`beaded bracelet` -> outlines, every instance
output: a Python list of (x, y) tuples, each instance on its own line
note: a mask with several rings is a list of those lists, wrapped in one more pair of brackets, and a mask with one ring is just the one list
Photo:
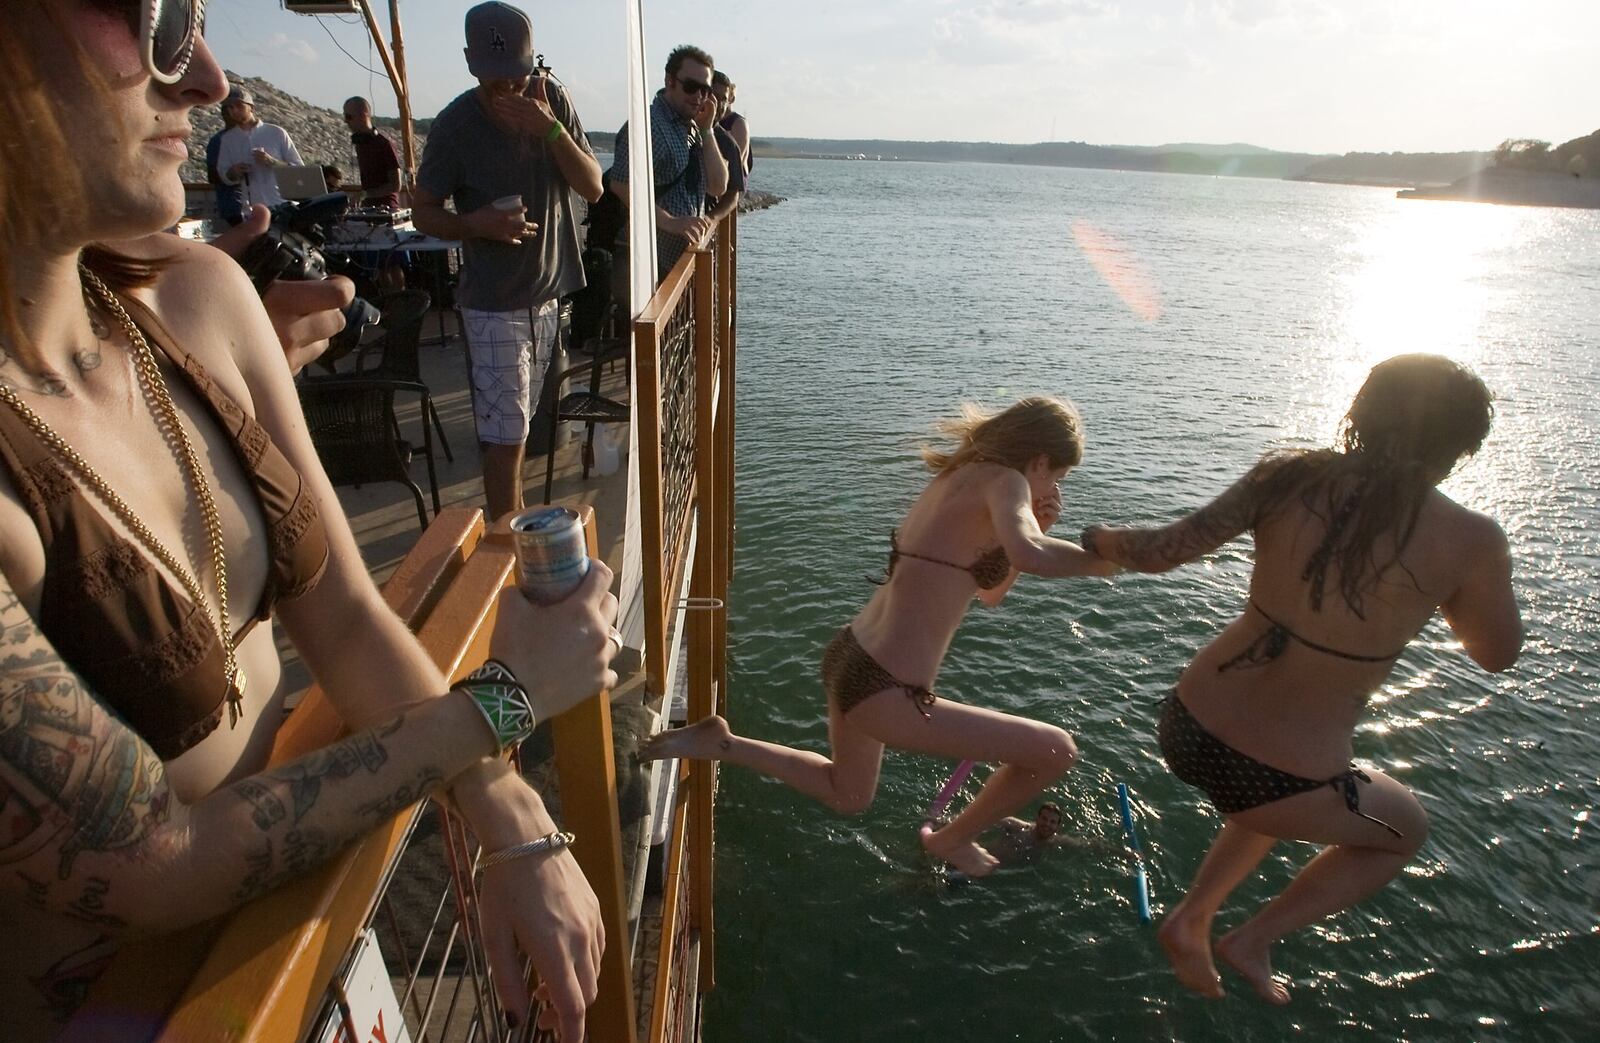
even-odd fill
[(490, 658), (479, 668), (453, 686), (469, 695), (489, 726), (502, 750), (516, 746), (531, 734), (537, 723), (528, 692), (505, 665)]
[(482, 869), (515, 859), (542, 853), (558, 851), (571, 845), (575, 840), (575, 833), (558, 831), (528, 842), (504, 848), (480, 857), (478, 867)]

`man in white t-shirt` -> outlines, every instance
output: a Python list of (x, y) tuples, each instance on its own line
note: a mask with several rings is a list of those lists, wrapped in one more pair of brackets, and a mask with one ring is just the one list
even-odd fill
[(234, 123), (234, 127), (224, 133), (219, 147), (217, 168), (224, 182), (244, 186), (246, 213), (250, 205), (259, 203), (270, 207), (285, 202), (277, 186), (276, 168), (283, 165), (303, 166), (303, 161), (287, 132), (281, 127), (263, 122), (255, 114), (252, 93), (240, 87), (234, 87), (223, 104), (223, 110)]

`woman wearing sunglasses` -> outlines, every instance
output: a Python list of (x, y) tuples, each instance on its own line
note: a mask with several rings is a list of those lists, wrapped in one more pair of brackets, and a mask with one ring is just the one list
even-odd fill
[[(446, 787), (497, 864), (483, 870), (484, 927), (507, 1021), (527, 1018), (517, 950), (533, 959), (566, 1039), (579, 1040), (604, 941), (595, 901), (536, 794), (494, 756), (544, 719), (609, 686), (610, 573), (602, 564), (566, 603), (539, 610), (513, 594), (502, 601), (489, 664), (452, 690), (376, 593), (307, 434), (275, 334), (249, 281), (220, 251), (158, 233), (181, 215), (190, 109), (218, 102), (228, 85), (201, 37), (202, 0), (12, 0), (0, 49), (0, 305), (0, 907), (7, 934), (0, 962), (0, 1008), (8, 1041), (51, 1038), (127, 932), (164, 932), (220, 914), (319, 864), (408, 804)], [(281, 668), (268, 620), (275, 617), (350, 726), (351, 737), (279, 769), (263, 770), (284, 711)]]

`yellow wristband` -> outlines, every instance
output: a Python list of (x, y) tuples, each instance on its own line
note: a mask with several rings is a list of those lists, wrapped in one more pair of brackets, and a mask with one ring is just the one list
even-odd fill
[(545, 136), (545, 141), (549, 143), (555, 143), (566, 129), (560, 120), (555, 120), (552, 126)]

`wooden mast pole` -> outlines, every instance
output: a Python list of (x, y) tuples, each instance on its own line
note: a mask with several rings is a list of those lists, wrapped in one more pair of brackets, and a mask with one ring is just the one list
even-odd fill
[(395, 42), (394, 56), (384, 39), (368, 0), (357, 0), (359, 7), (377, 51), (394, 90), (399, 111), (406, 185), (410, 187), (414, 183), (416, 160), (409, 92), (403, 62), (403, 49), (398, 12), (398, 0), (390, 0), (391, 27)]
[(394, 63), (401, 83), (406, 85), (405, 90), (398, 93), (402, 136), (403, 154), (407, 185), (413, 185), (416, 172), (415, 142), (413, 128), (413, 118), (410, 102), (403, 36), (399, 10), (399, 0), (389, 0), (391, 35)]

